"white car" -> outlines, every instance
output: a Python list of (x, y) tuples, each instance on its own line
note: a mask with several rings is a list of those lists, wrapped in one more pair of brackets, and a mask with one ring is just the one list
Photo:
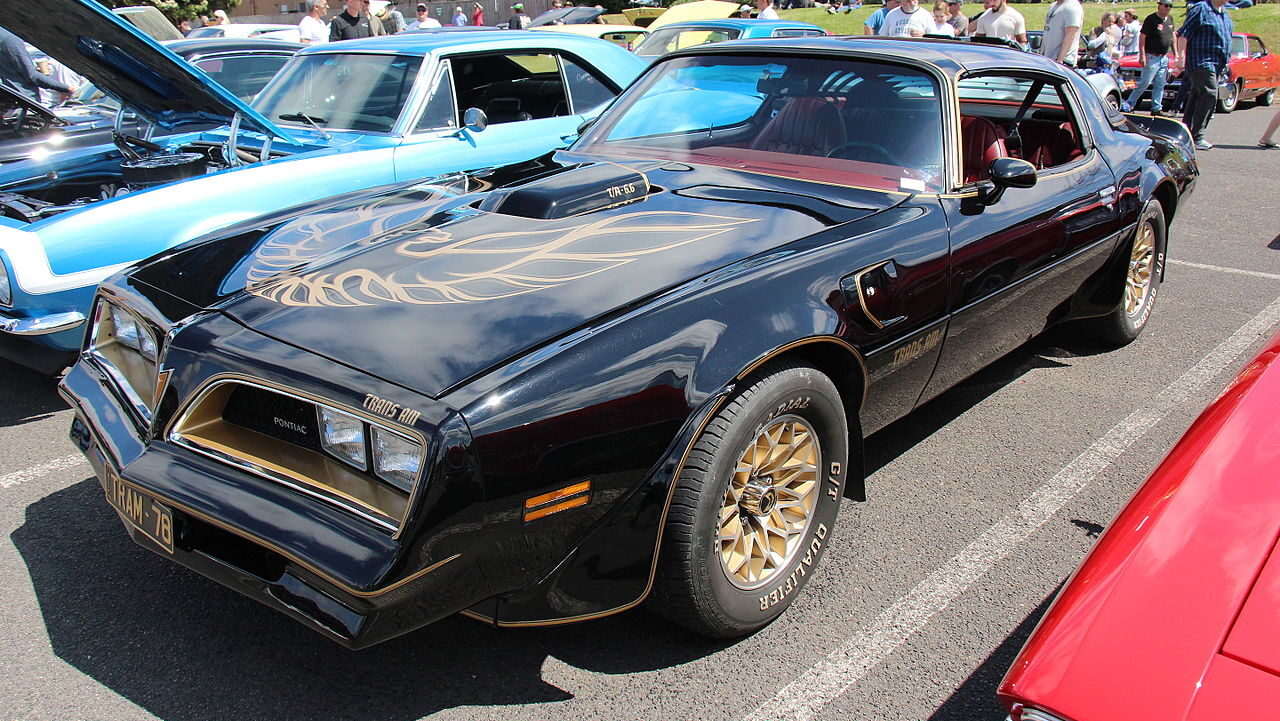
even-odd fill
[(294, 42), (300, 42), (300, 34), (297, 25), (277, 24), (255, 24), (243, 23), (212, 26), (203, 26), (195, 29), (187, 36), (191, 38), (215, 37), (238, 38), (250, 38), (263, 37)]

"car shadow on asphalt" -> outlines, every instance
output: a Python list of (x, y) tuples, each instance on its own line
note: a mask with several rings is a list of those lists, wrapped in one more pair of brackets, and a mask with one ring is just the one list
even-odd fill
[(57, 380), (5, 360), (0, 360), (0, 427), (14, 426), (40, 420), (68, 407), (66, 403), (57, 393)]
[(1056, 595), (1057, 589), (1039, 604), (971, 674), (959, 688), (929, 717), (928, 721), (1001, 721), (1006, 718), (1006, 712), (997, 699), (996, 691), (1001, 680)]
[(175, 721), (202, 721), (212, 718), (399, 720), (417, 719), (447, 708), (471, 705), (542, 704), (570, 700), (573, 694), (543, 680), (543, 667), (552, 657), (574, 667), (607, 674), (635, 673), (679, 665), (723, 650), (731, 644), (702, 639), (641, 610), (580, 624), (542, 629), (498, 629), (456, 616), (363, 651), (351, 652), (280, 614), (134, 545), (102, 498), (101, 486), (92, 477), (32, 503), (11, 538), (27, 565), (54, 654), (80, 672), (160, 718)]
[(1096, 355), (1115, 351), (1114, 347), (1073, 335), (1071, 326), (1063, 326), (1052, 329), (1030, 340), (956, 386), (921, 406), (908, 415), (872, 435), (864, 444), (864, 469), (868, 477), (941, 429), (990, 396), (1034, 370), (1069, 367), (1062, 359)]

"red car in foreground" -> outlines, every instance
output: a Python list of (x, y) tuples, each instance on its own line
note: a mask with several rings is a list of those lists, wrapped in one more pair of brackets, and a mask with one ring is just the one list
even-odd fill
[(1275, 547), (1280, 526), (1280, 340), (1278, 333), (1203, 413), (1125, 507), (1059, 595), (1005, 677), (998, 692), (1013, 721), (1216, 721), (1280, 717), (1280, 559)]

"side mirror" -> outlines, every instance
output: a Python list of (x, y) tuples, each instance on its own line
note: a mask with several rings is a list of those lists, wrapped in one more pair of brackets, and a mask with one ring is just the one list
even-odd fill
[(585, 120), (577, 126), (576, 133), (579, 137), (586, 132), (591, 127), (597, 122), (599, 116), (598, 116)]
[(1031, 163), (1020, 159), (1004, 157), (993, 160), (989, 167), (988, 172), (992, 187), (984, 193), (981, 199), (984, 205), (992, 205), (998, 201), (1007, 188), (1029, 188), (1035, 186), (1037, 179), (1037, 170)]
[(463, 116), (463, 124), (465, 128), (474, 132), (480, 132), (487, 128), (488, 123), (487, 116), (483, 110), (475, 107), (470, 107), (465, 110)]

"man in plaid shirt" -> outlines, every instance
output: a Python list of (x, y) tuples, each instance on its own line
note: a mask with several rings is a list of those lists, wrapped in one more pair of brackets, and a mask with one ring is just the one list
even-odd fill
[(1210, 114), (1217, 100), (1217, 90), (1220, 79), (1227, 79), (1233, 22), (1223, 9), (1227, 0), (1205, 0), (1189, 6), (1187, 18), (1177, 32), (1181, 55), (1185, 60), (1183, 82), (1188, 83), (1189, 93), (1182, 121), (1188, 126), (1198, 150), (1209, 150), (1214, 146), (1204, 138), (1204, 130)]

